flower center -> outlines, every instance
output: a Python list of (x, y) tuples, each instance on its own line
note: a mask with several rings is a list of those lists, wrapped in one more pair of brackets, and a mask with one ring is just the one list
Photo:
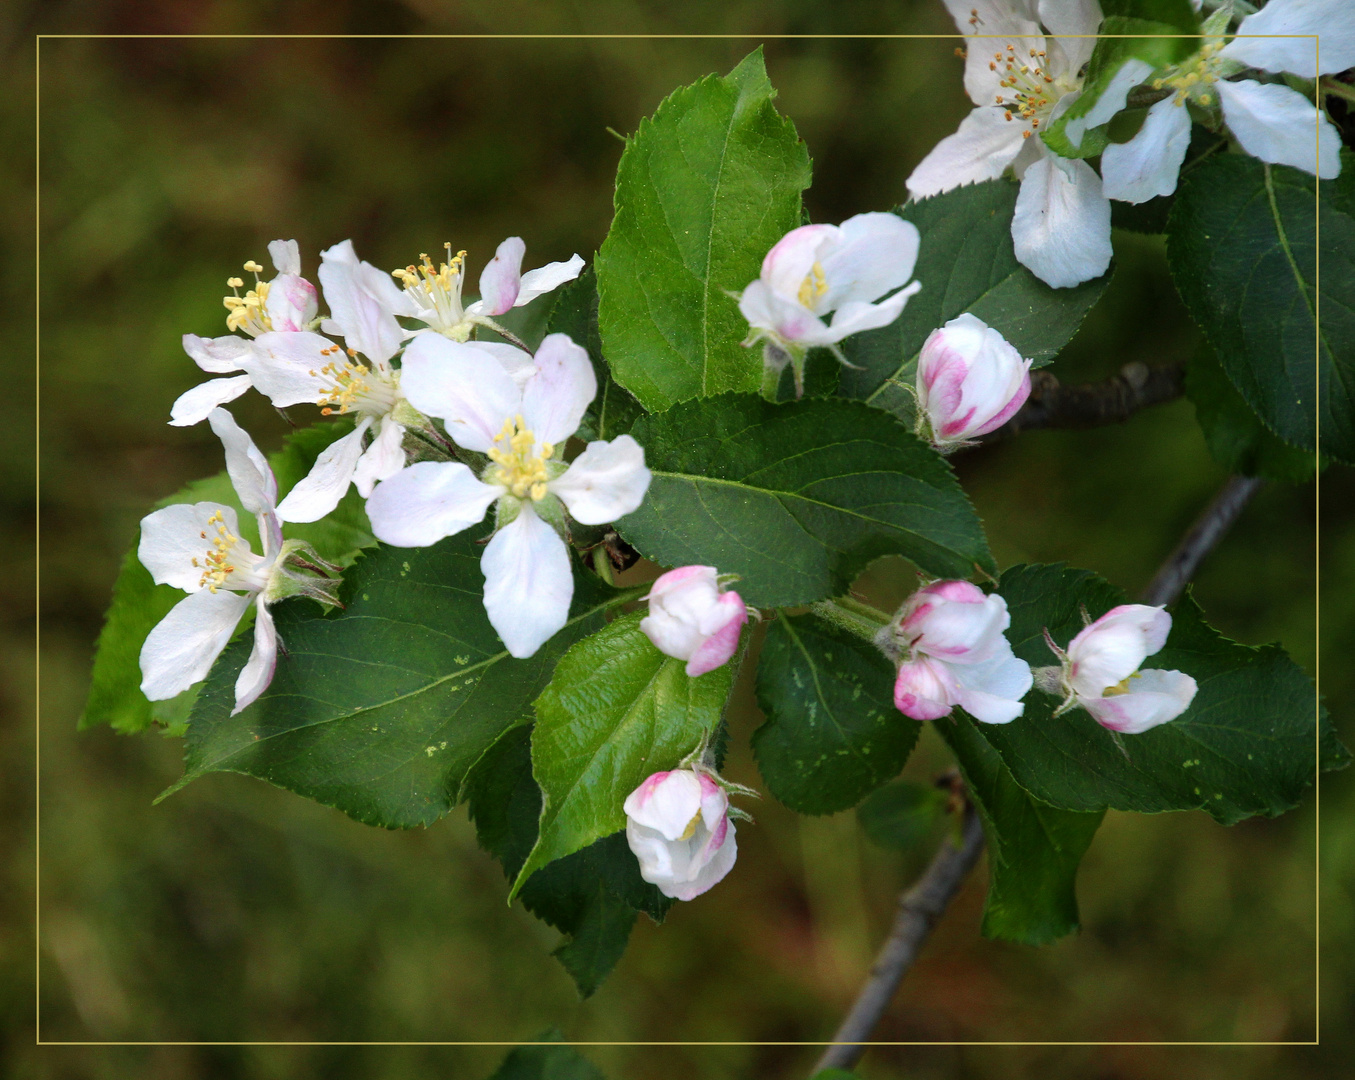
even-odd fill
[[(232, 553), (240, 538), (231, 534), (225, 526), (222, 516), (219, 511), (212, 514), (208, 519), (209, 526), (215, 526), (215, 535), (211, 537), (212, 546), (205, 554), (202, 561), (195, 557), (191, 561), (192, 566), (203, 570), (198, 588), (207, 587), (213, 594), (226, 584), (227, 580), (236, 569), (232, 562)], [(203, 530), (200, 534), (201, 539), (209, 539), (207, 532)]]
[(544, 442), (537, 444), (535, 434), (526, 427), (522, 416), (519, 414), (505, 422), (487, 456), (496, 465), (489, 480), (507, 488), (516, 498), (538, 500), (546, 496), (549, 477), (546, 464), (553, 454), (555, 446)]
[(679, 841), (687, 841), (692, 838), (702, 817), (700, 809), (699, 808), (687, 825), (684, 831), (678, 838)]
[(465, 321), (461, 300), (466, 252), (462, 250), (453, 255), (450, 242), (443, 244), (448, 260), (435, 267), (429, 255), (421, 254), (421, 264), (391, 271), (392, 276), (399, 281), (418, 310), (417, 318), (455, 340), (465, 340), (466, 332), (462, 328)]
[(1170, 89), (1176, 92), (1174, 104), (1179, 107), (1192, 99), (1204, 106), (1212, 106), (1215, 102), (1215, 97), (1211, 90), (1212, 85), (1219, 80), (1221, 61), (1215, 56), (1223, 47), (1223, 42), (1215, 42), (1205, 46), (1190, 60), (1167, 70), (1163, 77), (1153, 80), (1154, 89)]
[(374, 415), (384, 415), (394, 406), (397, 395), (393, 372), (389, 377), (356, 361), (357, 352), (351, 349), (346, 352), (338, 345), (334, 345), (321, 351), (321, 355), (335, 357), (318, 370), (310, 370), (310, 376), (329, 380), (331, 385), (322, 392), (316, 403), (322, 407), (322, 415), (343, 415), (354, 409)]
[(804, 307), (812, 309), (817, 301), (828, 292), (828, 287), (822, 263), (816, 260), (810, 271), (803, 280), (798, 291), (798, 300)]
[(1009, 44), (1004, 52), (996, 52), (989, 64), (990, 69), (1003, 75), (998, 84), (1004, 91), (996, 95), (996, 104), (1004, 108), (1008, 122), (1017, 118), (1030, 126), (1022, 137), (1027, 138), (1047, 120), (1055, 105), (1067, 93), (1078, 88), (1077, 84), (1062, 78), (1056, 78), (1048, 73), (1046, 51), (1031, 49), (1027, 58), (1017, 56), (1015, 45)]
[(230, 277), (226, 283), (232, 290), (232, 295), (223, 298), (223, 304), (228, 311), (227, 326), (232, 332), (242, 330), (253, 338), (272, 330), (271, 323), (265, 309), (265, 305), (270, 283), (261, 281), (258, 275), (264, 268), (252, 259), (244, 264), (244, 269), (255, 274), (255, 287), (241, 297), (238, 290), (244, 283), (240, 277)]
[(1121, 696), (1130, 693), (1131, 689), (1129, 685), (1131, 679), (1140, 678), (1140, 672), (1135, 672), (1118, 683), (1113, 685), (1104, 690), (1102, 696), (1107, 697)]

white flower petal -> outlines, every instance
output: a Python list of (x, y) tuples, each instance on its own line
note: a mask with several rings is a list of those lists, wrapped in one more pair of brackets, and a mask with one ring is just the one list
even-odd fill
[(1014, 120), (1008, 122), (1006, 110), (996, 106), (983, 105), (970, 112), (955, 133), (941, 140), (913, 171), (906, 182), (909, 193), (915, 199), (926, 198), (963, 185), (997, 178), (1014, 161), (1026, 141), (1022, 136), (1025, 126)]
[[(1318, 75), (1340, 72), (1355, 66), (1355, 20), (1348, 0), (1271, 0), (1261, 10), (1244, 18), (1237, 30), (1238, 37), (1224, 47), (1220, 55), (1252, 67), (1274, 72), (1289, 72), (1311, 79)], [(1309, 35), (1292, 37), (1241, 36), (1243, 35)], [(1310, 35), (1318, 35), (1316, 44)]]
[(855, 333), (891, 324), (898, 318), (910, 297), (922, 288), (921, 282), (914, 282), (876, 304), (850, 302), (843, 305), (833, 314), (831, 326), (820, 333), (808, 333), (802, 339), (805, 343), (823, 345), (834, 344)]
[(1008, 643), (1004, 652), (981, 664), (954, 664), (950, 669), (955, 679), (957, 703), (975, 719), (985, 723), (999, 724), (1010, 722), (1023, 714), (1022, 698), (1032, 689), (1033, 677), (1029, 664), (1015, 656)]
[(190, 426), (201, 422), (216, 408), (243, 395), (252, 386), (250, 376), (246, 374), (227, 378), (210, 380), (191, 389), (180, 396), (172, 405), (170, 424), (174, 426)]
[(652, 774), (626, 798), (623, 804), (623, 812), (637, 824), (660, 833), (666, 840), (677, 841), (687, 829), (692, 820), (703, 808), (703, 788), (697, 773), (688, 769), (675, 769), (670, 771)]
[(522, 394), (522, 412), (527, 426), (535, 435), (538, 442), (561, 443), (576, 431), (588, 406), (597, 394), (596, 376), (588, 352), (564, 334), (556, 333), (547, 336), (536, 351), (534, 358), (535, 372), (526, 381)]
[(1070, 662), (1069, 683), (1080, 697), (1097, 698), (1107, 688), (1119, 683), (1137, 671), (1145, 659), (1161, 650), (1170, 632), (1172, 617), (1161, 607), (1137, 604), (1119, 605), (1083, 629), (1068, 645), (1067, 654)]
[(1075, 147), (1080, 147), (1083, 134), (1088, 130), (1105, 124), (1115, 115), (1124, 109), (1129, 91), (1144, 81), (1154, 70), (1152, 65), (1133, 57), (1125, 60), (1090, 110), (1085, 115), (1069, 119), (1065, 126), (1065, 134)]
[(367, 500), (366, 508), (374, 535), (385, 543), (401, 547), (424, 547), (461, 531), (482, 520), (487, 509), (504, 493), (502, 488), (482, 483), (465, 464), (448, 462), (419, 462), (378, 483)]
[(583, 258), (576, 253), (569, 260), (553, 262), (522, 275), (517, 297), (514, 306), (521, 307), (538, 297), (552, 291), (565, 283), (578, 277), (585, 264)]
[(298, 242), (294, 239), (286, 241), (279, 239), (268, 243), (268, 251), (276, 269), (280, 274), (301, 275), (301, 263)]
[(308, 475), (299, 481), (277, 507), (277, 512), (284, 521), (299, 523), (315, 522), (332, 512), (346, 493), (353, 479), (359, 458), (363, 452), (363, 439), (372, 422), (370, 418), (364, 418), (352, 432), (328, 445), (318, 456)]
[(384, 364), (402, 345), (404, 334), (395, 318), (395, 312), (407, 313), (408, 300), (390, 277), (369, 264), (359, 261), (349, 239), (322, 252), (319, 276), (331, 314), (331, 321), (338, 325), (347, 346), (356, 350), (373, 361)]
[(1030, 49), (1044, 49), (1044, 38), (1036, 21), (1035, 4), (1025, 0), (943, 0), (961, 35), (984, 35), (966, 43), (964, 86), (971, 99), (980, 104), (991, 103), (1002, 74), (992, 72), (988, 66), (994, 54), (1004, 51), (1008, 42), (1015, 45), (1025, 57)]
[(821, 260), (827, 291), (815, 306), (815, 311), (831, 311), (848, 302), (872, 302), (910, 281), (916, 261), (920, 239), (916, 226), (891, 213), (872, 212), (857, 215), (843, 222), (840, 228), (841, 242), (828, 248)]
[(255, 387), (280, 408), (306, 403), (317, 404), (331, 383), (318, 373), (330, 360), (330, 352), (337, 347), (326, 338), (311, 332), (269, 332), (254, 340), (254, 347), (241, 364), (248, 373)]
[(1045, 46), (1053, 75), (1076, 73), (1089, 60), (1096, 43), (1095, 36), (1102, 20), (1102, 12), (1098, 0), (1038, 0), (1037, 13), (1039, 22), (1056, 35), (1069, 35), (1048, 39)]
[(1108, 145), (1102, 153), (1101, 167), (1104, 192), (1107, 198), (1138, 204), (1157, 196), (1169, 195), (1175, 191), (1180, 170), (1190, 143), (1192, 123), (1188, 110), (1170, 97), (1156, 103), (1150, 108), (1140, 130), (1128, 143)]
[(273, 332), (300, 332), (316, 317), (318, 310), (318, 301), (316, 289), (311, 283), (295, 274), (280, 274), (270, 283), (264, 309)]
[(247, 663), (238, 676), (235, 686), (235, 703), (231, 715), (237, 714), (257, 699), (271, 682), (276, 668), (278, 641), (273, 618), (261, 595), (256, 601), (256, 615), (254, 627), (254, 645)]
[(151, 630), (140, 652), (141, 690), (149, 700), (164, 700), (173, 697), (205, 678), (214, 661), (225, 647), (254, 596), (222, 590), (214, 592), (204, 589), (190, 595), (180, 602)]
[(353, 474), (353, 482), (364, 499), (369, 498), (375, 484), (391, 477), (405, 468), (406, 456), (403, 446), (405, 428), (387, 416), (382, 420), (379, 433), (359, 459)]
[(1215, 84), (1227, 125), (1245, 152), (1265, 162), (1288, 165), (1325, 179), (1332, 179), (1339, 175), (1341, 139), (1335, 128), (1303, 95), (1286, 86), (1245, 80), (1234, 82), (1222, 80)]
[(1080, 701), (1100, 724), (1112, 730), (1127, 734), (1137, 734), (1177, 718), (1188, 709), (1197, 691), (1196, 679), (1184, 673), (1170, 670), (1149, 669), (1129, 679), (1128, 693)]
[(489, 620), (513, 657), (528, 658), (566, 624), (573, 591), (573, 580), (568, 549), (552, 527), (537, 515), (530, 504), (523, 504), (518, 517), (498, 531), (487, 545), (480, 561), (485, 578), (484, 604)]
[(644, 462), (644, 449), (627, 433), (609, 441), (594, 441), (573, 461), (565, 472), (548, 484), (548, 489), (564, 502), (572, 517), (581, 524), (594, 525), (609, 523), (637, 509), (642, 502), (652, 477)]
[(788, 341), (810, 344), (819, 343), (831, 337), (831, 331), (821, 319), (795, 299), (783, 297), (767, 285), (761, 278), (749, 284), (740, 296), (739, 305), (740, 311), (753, 328), (768, 331)]
[[(225, 527), (231, 535), (239, 537), (238, 518), (233, 508), (212, 502), (200, 502), (193, 504), (174, 504), (153, 512), (141, 520), (138, 558), (151, 574), (156, 584), (167, 584), (184, 591), (195, 592), (199, 589), (204, 570), (203, 557), (212, 546), (212, 540), (216, 535), (216, 522), (208, 520), (219, 513)], [(242, 539), (240, 543), (242, 551), (248, 551), (248, 543)]]
[(466, 345), (491, 357), (507, 372), (520, 389), (525, 386), (527, 380), (536, 370), (532, 355), (517, 347), (506, 343), (479, 341), (466, 341)]
[(493, 258), (486, 264), (479, 279), (480, 299), (477, 313), (489, 316), (502, 314), (513, 307), (518, 296), (521, 282), (521, 263), (525, 253), (525, 242), (519, 237), (509, 237), (500, 243)]
[(443, 419), (449, 434), (459, 446), (483, 453), (491, 449), (506, 420), (515, 416), (522, 409), (522, 395), (512, 377), (498, 364), (489, 362), (482, 351), (432, 333), (422, 333), (412, 339), (402, 358), (400, 389), (410, 404), (425, 414)]
[(277, 496), (276, 479), (267, 461), (248, 435), (235, 421), (229, 411), (219, 408), (208, 414), (208, 422), (223, 444), (228, 474), (244, 509), (255, 514), (272, 514)]
[(804, 280), (809, 274), (822, 249), (840, 238), (839, 227), (827, 224), (803, 225), (791, 230), (772, 247), (764, 258), (760, 272), (760, 279), (766, 287), (784, 299), (795, 301)]
[(1026, 170), (1021, 182), (1011, 228), (1017, 259), (1051, 287), (1071, 287), (1101, 275), (1108, 268), (1112, 253), (1109, 203), (1102, 191), (1101, 180), (1085, 161), (1057, 159), (1046, 153)]
[(233, 335), (228, 335), (211, 339), (185, 333), (181, 339), (186, 352), (203, 370), (213, 373), (224, 373), (241, 370), (243, 366), (241, 362), (251, 352), (252, 344), (248, 339)]

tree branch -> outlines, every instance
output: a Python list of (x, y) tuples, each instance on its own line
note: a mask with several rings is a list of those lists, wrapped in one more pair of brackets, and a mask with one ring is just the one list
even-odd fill
[(962, 844), (958, 849), (948, 837), (922, 877), (901, 897), (893, 927), (870, 970), (869, 976), (858, 997), (814, 1069), (814, 1073), (829, 1068), (849, 1069), (859, 1060), (874, 1029), (932, 929), (976, 862), (985, 842), (975, 807), (965, 800)]
[(1086, 428), (1124, 421), (1140, 409), (1179, 398), (1184, 392), (1184, 364), (1179, 362), (1153, 367), (1136, 361), (1124, 366), (1116, 376), (1099, 382), (1068, 386), (1061, 383), (1056, 376), (1044, 370), (1031, 372), (1031, 393), (1025, 404), (1007, 424), (980, 440), (984, 443), (1004, 440), (1027, 430), (1043, 428)]
[(1236, 520), (1253, 495), (1265, 483), (1262, 478), (1231, 475), (1157, 572), (1142, 594), (1142, 602), (1151, 605), (1167, 604), (1176, 600), (1197, 571), (1204, 559), (1217, 545)]

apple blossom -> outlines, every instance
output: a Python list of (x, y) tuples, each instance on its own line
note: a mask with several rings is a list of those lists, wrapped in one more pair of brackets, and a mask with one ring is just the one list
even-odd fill
[(918, 430), (943, 452), (967, 444), (971, 439), (1001, 427), (1022, 407), (1031, 392), (1030, 360), (1024, 359), (1000, 334), (972, 314), (964, 313), (931, 333), (921, 349), (917, 370)]
[(414, 407), (444, 420), (448, 435), (458, 446), (489, 458), (479, 477), (461, 462), (419, 462), (376, 485), (366, 506), (376, 537), (392, 546), (423, 547), (478, 523), (491, 505), (496, 505), (496, 530), (480, 560), (485, 579), (484, 604), (492, 625), (514, 657), (529, 657), (566, 622), (574, 585), (569, 551), (559, 532), (565, 528), (565, 511), (580, 524), (604, 524), (638, 508), (651, 481), (641, 446), (629, 435), (592, 443), (568, 466), (560, 459), (565, 440), (575, 432), (598, 387), (588, 353), (562, 333), (547, 336), (536, 353), (530, 374), (520, 385), (500, 364), (486, 363), (483, 352), (440, 335), (420, 334), (409, 344), (403, 357), (402, 389)]
[(256, 515), (263, 552), (256, 555), (241, 536), (235, 509), (218, 503), (174, 504), (143, 518), (138, 556), (157, 584), (169, 584), (188, 593), (149, 634), (140, 653), (143, 692), (150, 701), (172, 698), (205, 677), (251, 604), (255, 606), (254, 647), (236, 682), (234, 715), (255, 700), (272, 680), (279, 646), (269, 605), (287, 596), (306, 595), (334, 605), (338, 581), (296, 571), (291, 564), (304, 553), (302, 565), (312, 569), (319, 558), (302, 541), (282, 541), (281, 520), (275, 508), (277, 483), (264, 457), (227, 411), (217, 407), (207, 418), (224, 445), (228, 473), (243, 507)]
[[(847, 335), (887, 325), (897, 319), (909, 298), (922, 287), (918, 282), (909, 283), (917, 257), (919, 238), (917, 227), (891, 213), (873, 212), (856, 215), (839, 225), (805, 225), (792, 230), (774, 245), (763, 260), (760, 276), (738, 296), (740, 310), (751, 326), (745, 347), (764, 341), (764, 360), (771, 379), (778, 376), (788, 362), (793, 366), (797, 395), (803, 393), (803, 371), (809, 347), (826, 347), (845, 363), (837, 344)], [(832, 312), (831, 324), (823, 321)]]
[(640, 623), (640, 628), (657, 648), (666, 655), (686, 661), (685, 674), (695, 678), (725, 664), (737, 651), (741, 630), (748, 618), (746, 606), (737, 592), (720, 590), (716, 567), (694, 565), (677, 568), (662, 575), (654, 582), (648, 595), (649, 613)]
[(1055, 716), (1079, 706), (1089, 712), (1098, 723), (1115, 732), (1134, 735), (1177, 718), (1190, 706), (1198, 687), (1192, 676), (1175, 670), (1139, 670), (1145, 658), (1163, 649), (1171, 628), (1171, 616), (1161, 607), (1130, 604), (1117, 606), (1087, 626), (1072, 640), (1066, 651), (1058, 648), (1046, 631), (1046, 640), (1061, 662), (1061, 667), (1040, 668), (1035, 674), (1042, 690), (1066, 695)]
[(1023, 713), (1021, 700), (1033, 685), (1029, 665), (1015, 656), (1004, 634), (1011, 621), (1004, 598), (996, 594), (987, 595), (971, 583), (961, 580), (940, 580), (915, 592), (875, 640), (882, 650), (899, 665), (894, 696), (897, 709), (917, 720), (934, 720), (948, 715), (957, 704), (977, 720), (987, 723), (1008, 723)]
[[(974, 36), (966, 48), (964, 86), (975, 107), (954, 134), (943, 139), (907, 178), (910, 196), (923, 199), (966, 184), (997, 178), (1009, 167), (1021, 183), (1011, 227), (1016, 259), (1052, 287), (1071, 287), (1105, 273), (1112, 255), (1110, 209), (1100, 178), (1085, 161), (1062, 158), (1049, 149), (1040, 136), (1082, 93), (1083, 69), (1096, 43), (1093, 36), (1096, 32), (1103, 16), (1096, 0), (944, 0), (961, 33)], [(1046, 36), (1041, 23), (1053, 34)]]
[(729, 799), (722, 787), (703, 771), (678, 769), (653, 773), (628, 796), (622, 806), (627, 816), (627, 843), (639, 861), (642, 879), (656, 885), (665, 896), (688, 901), (710, 889), (727, 875), (736, 861), (735, 829), (729, 813)]

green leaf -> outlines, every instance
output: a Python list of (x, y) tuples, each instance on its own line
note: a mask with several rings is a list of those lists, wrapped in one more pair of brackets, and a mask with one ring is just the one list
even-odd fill
[(791, 122), (777, 114), (759, 46), (726, 77), (712, 75), (673, 93), (628, 141), (618, 169), (614, 221), (596, 259), (602, 343), (616, 379), (652, 412), (691, 398), (759, 388), (762, 368), (760, 351), (740, 347), (748, 327), (729, 291), (740, 292), (759, 275), (762, 259), (783, 235), (801, 224), (801, 193), (810, 183), (810, 159)]
[(1168, 259), (1176, 286), (1237, 390), (1265, 424), (1285, 441), (1348, 463), (1355, 462), (1355, 154), (1343, 150), (1341, 177), (1320, 183), (1296, 169), (1269, 165), (1239, 154), (1216, 155), (1183, 178), (1169, 221)]
[(565, 333), (576, 343), (587, 349), (597, 378), (598, 391), (583, 418), (577, 437), (586, 441), (610, 440), (629, 431), (635, 420), (644, 412), (638, 401), (612, 378), (610, 369), (603, 357), (598, 327), (596, 277), (590, 265), (576, 279), (561, 288), (547, 327), (547, 333)]
[(1109, 274), (1069, 289), (1054, 289), (1043, 283), (1015, 259), (1010, 229), (1018, 185), (1008, 180), (995, 180), (960, 188), (906, 205), (896, 212), (919, 227), (921, 243), (914, 276), (924, 287), (910, 299), (900, 318), (888, 326), (848, 337), (842, 346), (853, 367), (841, 370), (839, 393), (890, 411), (911, 425), (915, 412), (914, 388), (918, 355), (930, 332), (967, 311), (1001, 332), (1021, 354), (1039, 363), (1050, 360), (1071, 339), (1109, 281)]
[(1036, 799), (1017, 784), (999, 756), (979, 732), (980, 726), (960, 712), (935, 723), (936, 730), (955, 753), (967, 790), (980, 815), (987, 843), (990, 880), (981, 930), (986, 937), (1035, 945), (1044, 944), (1074, 931), (1079, 926), (1075, 886), (1077, 868), (1101, 822), (1104, 811), (1085, 813), (1057, 809)]
[[(660, 923), (673, 902), (640, 877), (638, 864), (622, 833), (616, 833), (546, 866), (530, 878), (518, 895), (526, 908), (570, 937), (555, 952), (585, 998), (599, 987), (624, 952), (637, 911), (644, 911)], [(466, 779), (466, 794), (481, 846), (500, 860), (508, 880), (514, 880), (536, 841), (542, 800), (540, 789), (531, 775), (530, 727), (522, 726), (508, 730), (483, 756)]]
[[(528, 1045), (514, 1048), (488, 1080), (605, 1080), (604, 1074), (586, 1058), (571, 1047), (563, 1045)], [(537, 1042), (557, 1042), (563, 1037), (558, 1030), (551, 1029), (537, 1037)]]
[(873, 645), (812, 615), (778, 618), (768, 629), (757, 671), (757, 700), (768, 720), (753, 734), (753, 746), (761, 774), (773, 796), (792, 809), (805, 814), (830, 814), (850, 807), (901, 771), (919, 735), (921, 724), (902, 715), (892, 704), (893, 667)]
[(572, 642), (601, 625), (604, 610), (622, 597), (576, 567), (574, 600), (568, 625), (528, 660), (510, 658), (487, 619), (482, 603), (481, 546), (465, 532), (423, 549), (378, 548), (347, 571), (341, 596), (345, 609), (324, 615), (316, 603), (288, 600), (273, 608), (283, 649), (271, 687), (251, 706), (233, 717), (234, 684), (251, 648), (249, 637), (237, 638), (213, 667), (194, 708), (187, 736), (184, 777), (174, 789), (212, 770), (247, 773), (337, 809), (364, 823), (391, 828), (423, 826), (446, 814), (459, 799), (465, 774), (504, 731), (528, 717), (532, 700), (546, 683), (557, 659)]
[(661, 654), (638, 627), (644, 613), (635, 611), (574, 645), (561, 659), (550, 682), (535, 703), (537, 723), (532, 736), (533, 774), (544, 795), (537, 842), (516, 879), (514, 896), (536, 870), (626, 826), (623, 801), (649, 774), (674, 767), (718, 726), (732, 683), (732, 664), (693, 679), (685, 675), (683, 662)]
[[(140, 691), (139, 653), (148, 633), (186, 594), (168, 585), (156, 585), (139, 560), (135, 546), (125, 556), (115, 583), (113, 597), (97, 646), (88, 700), (78, 726), (82, 730), (105, 722), (121, 733), (137, 733), (155, 721), (166, 722), (185, 713), (183, 707), (198, 691), (190, 690), (169, 702), (149, 702)], [(330, 516), (319, 523), (284, 525), (284, 537), (308, 540), (327, 560), (348, 565), (360, 549), (374, 544), (361, 498), (352, 489)], [(290, 434), (282, 449), (268, 457), (283, 494), (308, 473), (318, 455), (327, 445), (353, 430), (349, 422), (319, 424)], [(256, 552), (260, 548), (255, 519), (242, 509), (226, 472), (195, 482), (155, 504), (154, 510), (176, 503), (208, 501), (226, 504), (237, 511), (244, 537)]]
[(931, 836), (939, 822), (944, 819), (948, 800), (947, 794), (936, 786), (897, 780), (880, 787), (867, 796), (857, 807), (857, 818), (868, 838), (881, 847), (898, 850), (910, 850), (921, 845)]
[[(1315, 751), (1320, 737), (1323, 769), (1345, 766), (1350, 755), (1337, 739), (1309, 679), (1278, 645), (1252, 647), (1229, 641), (1205, 624), (1197, 604), (1188, 596), (1175, 606), (1171, 635), (1164, 649), (1147, 659), (1146, 668), (1183, 671), (1197, 679), (1198, 692), (1190, 708), (1180, 718), (1140, 734), (1116, 737), (1080, 708), (1053, 718), (1058, 699), (1034, 690), (1025, 698), (1025, 714), (1008, 725), (978, 725), (979, 732), (998, 752), (1018, 783), (1035, 797), (1062, 809), (1092, 812), (1108, 808), (1149, 813), (1201, 808), (1226, 825), (1256, 814), (1275, 816), (1296, 806), (1318, 770)], [(996, 589), (1007, 601), (1012, 620), (1007, 635), (1017, 656), (1037, 667), (1056, 663), (1043, 638), (1044, 627), (1063, 648), (1082, 627), (1081, 604), (1094, 619), (1125, 600), (1120, 591), (1090, 572), (1054, 565), (1013, 567), (1004, 574)]]
[(749, 604), (788, 607), (840, 594), (869, 562), (884, 554), (903, 554), (927, 572), (944, 577), (965, 577), (994, 567), (979, 521), (945, 461), (889, 415), (859, 403), (827, 398), (773, 405), (752, 394), (682, 404), (660, 415), (642, 418), (632, 431), (644, 449), (653, 478), (643, 506), (617, 523), (622, 536), (644, 555), (665, 566), (704, 564), (743, 576), (738, 589)]
[(1207, 344), (1203, 343), (1187, 367), (1186, 392), (1193, 404), (1211, 454), (1220, 464), (1231, 472), (1301, 484), (1313, 478), (1316, 468), (1316, 454), (1289, 446), (1266, 428), (1227, 378), (1217, 358)]

